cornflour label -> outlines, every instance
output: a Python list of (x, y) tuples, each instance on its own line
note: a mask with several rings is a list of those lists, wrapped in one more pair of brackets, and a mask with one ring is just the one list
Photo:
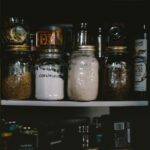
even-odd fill
[(37, 99), (50, 100), (52, 100), (63, 99), (64, 95), (64, 83), (63, 74), (61, 72), (60, 66), (58, 65), (45, 65), (41, 66), (36, 66), (35, 77), (35, 94)]

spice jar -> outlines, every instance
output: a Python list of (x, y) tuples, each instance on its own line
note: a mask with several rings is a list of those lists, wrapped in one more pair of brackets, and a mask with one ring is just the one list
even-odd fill
[(61, 57), (61, 55), (58, 50), (58, 49), (44, 50), (40, 52), (35, 64), (35, 95), (36, 99), (47, 100), (62, 100), (64, 97), (64, 62)]
[(19, 50), (23, 49), (21, 50), (28, 49), (29, 47), (28, 43), (29, 41), (29, 30), (25, 23), (24, 19), (23, 18), (15, 17), (12, 17), (8, 18), (5, 22), (3, 29), (2, 36), (3, 34), (3, 43), (4, 47), (7, 47), (7, 50), (14, 50), (19, 49)]
[(68, 96), (71, 100), (84, 101), (89, 101), (94, 100), (97, 98), (98, 92), (99, 74), (99, 65), (98, 61), (95, 56), (95, 47), (91, 45), (81, 45), (83, 46), (79, 46), (73, 53), (69, 62), (68, 79), (68, 85), (67, 90)]
[(32, 92), (32, 61), (31, 54), (28, 52), (17, 52), (13, 51), (15, 52), (6, 52), (3, 54), (2, 67), (2, 95), (4, 99), (27, 99), (31, 98)]
[(125, 100), (129, 99), (130, 82), (130, 66), (131, 66), (129, 61), (127, 53), (119, 50), (115, 52), (115, 50), (113, 50), (113, 53), (110, 53), (105, 56), (105, 64), (103, 74), (103, 98), (109, 100)]

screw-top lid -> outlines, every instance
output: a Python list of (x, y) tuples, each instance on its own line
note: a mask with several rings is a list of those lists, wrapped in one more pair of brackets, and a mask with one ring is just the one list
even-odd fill
[(89, 51), (95, 51), (96, 50), (94, 45), (81, 45), (77, 47), (77, 51), (78, 49), (79, 51), (83, 50), (86, 51), (84, 50)]

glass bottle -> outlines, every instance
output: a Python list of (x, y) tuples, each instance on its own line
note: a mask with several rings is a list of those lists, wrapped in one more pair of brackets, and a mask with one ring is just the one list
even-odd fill
[(138, 27), (138, 32), (137, 30), (138, 35), (136, 35), (135, 44), (135, 50), (134, 67), (134, 86), (135, 98), (138, 99), (146, 99), (147, 97), (147, 70), (148, 72), (147, 67), (148, 51), (147, 34), (146, 26), (144, 23), (140, 28), (140, 30)]
[(77, 44), (78, 45), (87, 45), (87, 39), (88, 41), (87, 32), (87, 23), (83, 22), (80, 24), (80, 28), (77, 34), (77, 42), (76, 40)]
[(99, 63), (99, 89), (100, 89), (98, 97), (100, 98), (98, 99), (102, 99), (102, 90), (101, 92), (102, 86), (102, 79), (101, 81), (102, 77), (103, 69), (102, 71), (104, 64), (104, 58), (102, 52), (102, 28), (100, 27), (98, 28), (97, 43), (97, 51), (96, 55), (98, 59)]
[(36, 99), (47, 100), (62, 100), (64, 97), (64, 62), (61, 57), (61, 55), (62, 54), (58, 53), (58, 49), (49, 50), (47, 52), (41, 51), (35, 63), (35, 97)]
[(117, 53), (112, 52), (114, 53), (109, 53), (105, 58), (105, 64), (103, 74), (103, 98), (107, 100), (128, 100), (130, 96), (129, 96), (131, 80), (130, 82), (130, 63), (128, 59), (128, 55), (124, 52), (115, 52)]
[(97, 54), (98, 58), (101, 58), (102, 56), (102, 28), (100, 26), (98, 29), (97, 43), (97, 50), (98, 50)]
[(84, 101), (89, 101), (94, 100), (96, 99), (98, 94), (99, 72), (99, 65), (98, 61), (95, 56), (95, 47), (91, 45), (85, 45), (83, 46), (79, 46), (73, 53), (69, 62), (68, 79), (67, 91), (69, 99), (73, 100)]
[(3, 56), (2, 65), (2, 95), (3, 99), (30, 99), (32, 95), (32, 88), (33, 90), (32, 81), (32, 62), (31, 53), (29, 52), (18, 52), (12, 51), (14, 52), (9, 51), (8, 52), (4, 52)]

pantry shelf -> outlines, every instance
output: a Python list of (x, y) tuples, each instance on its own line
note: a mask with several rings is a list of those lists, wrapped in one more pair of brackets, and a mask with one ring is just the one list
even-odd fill
[(1, 100), (1, 101), (0, 105), (3, 106), (36, 106), (47, 107), (45, 106), (50, 107), (122, 107), (139, 106), (148, 106), (149, 104), (150, 103), (146, 100), (140, 101), (96, 101), (84, 102), (68, 101), (47, 101), (31, 100)]

